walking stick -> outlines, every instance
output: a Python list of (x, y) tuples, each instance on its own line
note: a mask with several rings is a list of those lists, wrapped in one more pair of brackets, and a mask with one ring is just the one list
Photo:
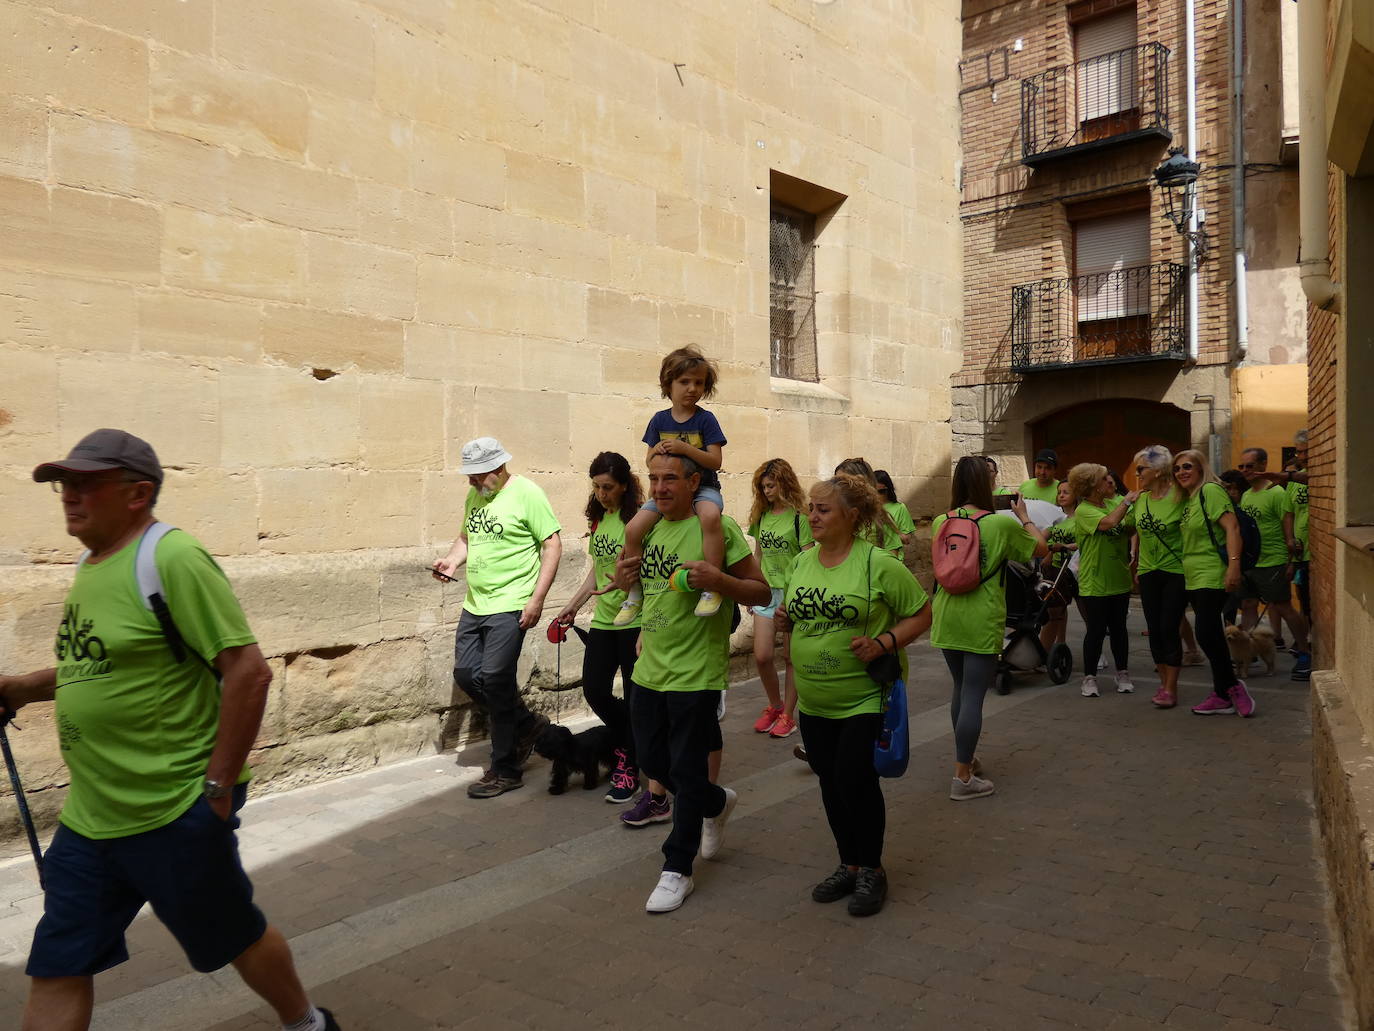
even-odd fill
[(37, 870), (40, 888), (44, 888), (42, 854), (34, 822), (27, 804), (16, 764), (5, 727), (14, 719), (12, 712), (6, 711), (0, 715), (0, 749), (3, 753), (13, 791), (22, 821), (25, 827)]

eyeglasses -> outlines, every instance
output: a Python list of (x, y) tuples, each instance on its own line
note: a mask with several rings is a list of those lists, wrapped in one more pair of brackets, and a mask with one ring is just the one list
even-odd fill
[(54, 493), (61, 494), (68, 490), (81, 495), (86, 495), (94, 492), (107, 485), (121, 483), (130, 483), (141, 482), (143, 478), (126, 474), (117, 478), (102, 477), (100, 473), (91, 475), (58, 477), (50, 481), (50, 487)]
[(1182, 462), (1173, 466), (1173, 471), (1178, 472), (1182, 470), (1194, 470), (1198, 467), (1194, 463), (1188, 462)]

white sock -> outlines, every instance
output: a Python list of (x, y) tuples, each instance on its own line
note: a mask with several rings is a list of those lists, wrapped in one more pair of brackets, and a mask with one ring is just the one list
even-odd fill
[(626, 602), (631, 603), (638, 604), (642, 603), (643, 597), (642, 587), (637, 583), (628, 590)]
[(283, 1025), (283, 1031), (324, 1031), (326, 1024), (323, 1013), (317, 1008), (312, 1005), (305, 1016), (295, 1023)]

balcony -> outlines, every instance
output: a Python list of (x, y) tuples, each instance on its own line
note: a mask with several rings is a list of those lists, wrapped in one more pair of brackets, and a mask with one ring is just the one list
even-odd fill
[(1012, 287), (1012, 371), (1024, 373), (1133, 362), (1183, 360), (1186, 356), (1186, 266), (1175, 263), (1156, 264), (1060, 279), (1049, 279)]
[(1158, 43), (1148, 43), (1053, 69), (1022, 80), (1021, 113), (1022, 163), (1033, 168), (1060, 159), (1133, 140), (1152, 138), (1168, 142), (1173, 137), (1169, 125), (1169, 49)]

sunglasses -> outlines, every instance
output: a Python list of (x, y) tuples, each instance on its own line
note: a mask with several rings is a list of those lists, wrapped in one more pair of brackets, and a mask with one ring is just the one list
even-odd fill
[(1197, 466), (1190, 462), (1182, 462), (1173, 466), (1173, 471), (1176, 472), (1183, 470), (1193, 470), (1197, 468)]

